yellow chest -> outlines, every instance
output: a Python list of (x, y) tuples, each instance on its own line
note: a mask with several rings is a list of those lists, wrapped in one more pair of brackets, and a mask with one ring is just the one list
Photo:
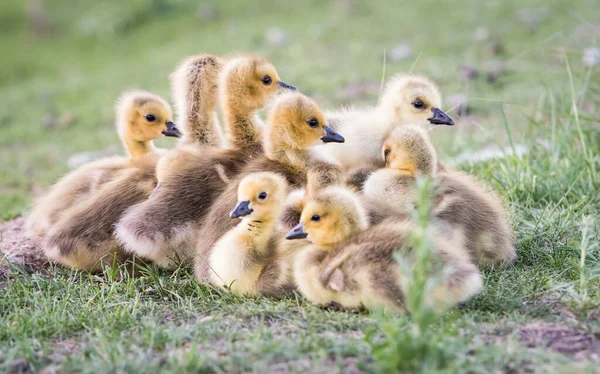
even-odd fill
[(240, 236), (233, 233), (228, 233), (215, 244), (211, 253), (209, 261), (211, 269), (211, 280), (214, 285), (230, 287), (231, 291), (240, 294), (257, 294), (256, 284), (263, 269), (263, 264), (254, 262), (251, 253), (255, 244), (251, 237), (242, 235)]

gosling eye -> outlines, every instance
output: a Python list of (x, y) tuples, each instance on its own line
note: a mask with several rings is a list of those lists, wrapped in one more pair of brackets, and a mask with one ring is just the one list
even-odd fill
[(390, 150), (389, 149), (385, 149), (384, 152), (384, 160), (387, 162), (388, 157), (390, 153)]
[(417, 99), (418, 100), (413, 101), (412, 104), (414, 108), (421, 110), (425, 109), (426, 106), (425, 105), (422, 101)]
[(319, 214), (315, 214), (311, 217), (311, 221), (316, 222), (320, 221), (321, 220), (321, 216)]
[(145, 117), (148, 122), (153, 122), (157, 119), (156, 118), (154, 115), (150, 114), (146, 115)]
[(309, 119), (307, 122), (310, 128), (315, 128), (319, 126), (319, 121), (317, 119), (313, 118)]
[(267, 197), (267, 193), (263, 191), (264, 192), (262, 192), (258, 195), (258, 199), (261, 200), (265, 200)]
[(262, 82), (263, 84), (268, 86), (269, 85), (272, 83), (272, 80), (270, 76), (269, 75), (265, 75), (262, 79)]

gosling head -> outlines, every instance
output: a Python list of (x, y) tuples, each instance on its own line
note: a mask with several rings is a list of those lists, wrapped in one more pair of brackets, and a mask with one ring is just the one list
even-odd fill
[(288, 93), (280, 95), (269, 114), (267, 122), (267, 139), (266, 146), (267, 148), (275, 146), (284, 147), (288, 149), (306, 149), (317, 144), (334, 142), (342, 144), (345, 140), (342, 136), (329, 127), (324, 114), (320, 107), (311, 99), (297, 92), (288, 92)]
[(229, 106), (234, 105), (249, 111), (256, 111), (261, 109), (282, 90), (296, 90), (295, 87), (280, 80), (278, 73), (274, 66), (266, 59), (262, 57), (254, 55), (233, 58), (226, 64), (220, 77), (221, 97), (225, 102), (229, 101)]
[(160, 97), (149, 92), (141, 91), (131, 91), (121, 95), (117, 102), (118, 131), (121, 137), (133, 140), (137, 142), (148, 142), (165, 136), (172, 137), (180, 137), (182, 134), (173, 122), (173, 115), (170, 107), (165, 100)]
[(387, 168), (405, 171), (414, 176), (418, 174), (432, 176), (436, 173), (437, 167), (437, 158), (435, 150), (427, 133), (424, 129), (416, 125), (407, 125), (394, 128), (389, 134), (384, 141), (382, 153)]
[(305, 203), (301, 216), (300, 223), (286, 235), (286, 239), (290, 240), (307, 238), (310, 241), (317, 245), (325, 247), (331, 247), (338, 243), (367, 228), (368, 224), (366, 214), (356, 195), (343, 187), (333, 186), (320, 191)]
[(285, 178), (279, 174), (268, 172), (257, 172), (245, 176), (241, 181), (238, 187), (238, 202), (235, 208), (230, 214), (230, 218), (243, 218), (258, 221), (273, 221), (279, 217), (286, 194), (287, 186)]
[(393, 77), (389, 80), (381, 97), (378, 105), (380, 112), (390, 117), (389, 119), (392, 123), (403, 124), (411, 123), (423, 126), (434, 125), (454, 125), (454, 121), (445, 113), (440, 109), (441, 105), (441, 94), (437, 86), (433, 81), (426, 77), (417, 75), (407, 75), (401, 74)]

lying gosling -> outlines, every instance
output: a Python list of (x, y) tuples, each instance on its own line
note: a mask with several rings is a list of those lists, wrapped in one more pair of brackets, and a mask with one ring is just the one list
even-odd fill
[[(403, 285), (408, 281), (394, 257), (397, 253), (411, 260), (413, 250), (410, 245), (410, 233), (418, 229), (408, 221), (388, 220), (367, 229), (368, 221), (365, 211), (356, 195), (345, 188), (331, 187), (324, 190), (306, 203), (299, 225), (288, 234), (287, 238), (291, 240), (305, 238), (312, 243), (298, 253), (294, 266), (294, 277), (299, 291), (311, 302), (317, 304), (337, 303), (347, 308), (383, 308), (401, 313), (405, 312)], [(432, 243), (435, 257), (444, 263), (444, 278), (426, 297), (426, 303), (435, 308), (445, 308), (466, 300), (482, 288), (482, 279), (479, 271), (460, 250), (456, 250), (441, 240), (433, 239)]]
[(145, 92), (131, 92), (122, 96), (118, 103), (119, 121), (118, 132), (129, 153), (130, 157), (110, 180), (104, 183), (88, 196), (67, 209), (47, 233), (42, 242), (42, 248), (50, 259), (75, 269), (94, 271), (100, 271), (104, 264), (112, 265), (114, 256), (120, 263), (127, 258), (113, 237), (114, 226), (121, 214), (130, 206), (147, 198), (156, 185), (155, 170), (157, 159), (166, 152), (154, 148), (152, 141), (165, 135), (176, 136), (180, 134), (173, 124), (171, 111), (164, 101), (156, 96)]
[[(159, 96), (142, 91), (125, 92), (118, 100), (118, 104), (116, 108), (116, 127), (124, 147), (127, 153), (127, 157), (118, 156), (110, 157), (88, 163), (66, 175), (53, 186), (47, 194), (38, 199), (32, 211), (26, 219), (26, 228), (29, 235), (39, 239), (43, 238), (51, 228), (62, 216), (68, 208), (86, 199), (100, 187), (110, 181), (131, 163), (146, 156), (147, 152), (155, 152), (154, 146), (148, 141), (164, 136), (180, 137), (181, 133), (172, 121), (172, 112), (168, 104)], [(139, 128), (140, 135), (133, 134), (135, 128), (127, 129), (134, 124)], [(144, 135), (145, 130), (150, 132)]]
[(384, 142), (383, 157), (387, 167), (372, 174), (364, 185), (364, 195), (372, 201), (384, 201), (398, 213), (410, 215), (415, 206), (414, 198), (415, 176), (422, 175), (434, 178), (437, 186), (432, 197), (434, 204), (431, 216), (438, 221), (446, 236), (452, 240), (456, 246), (466, 248), (474, 262), (484, 265), (510, 265), (516, 258), (512, 233), (503, 206), (495, 194), (483, 188), (479, 182), (465, 173), (457, 171), (437, 171), (436, 153), (426, 132), (417, 126), (407, 125), (393, 130)]
[(238, 202), (234, 210), (230, 213), (230, 217), (236, 219), (241, 218), (240, 223), (229, 231), (215, 243), (210, 253), (209, 262), (211, 272), (210, 281), (214, 286), (228, 286), (231, 291), (238, 294), (281, 296), (288, 284), (288, 262), (283, 260), (283, 253), (279, 253), (284, 247), (280, 245), (283, 237), (277, 230), (277, 221), (283, 208), (282, 204), (286, 195), (287, 183), (284, 177), (278, 174), (269, 172), (250, 173), (240, 181), (238, 188)]

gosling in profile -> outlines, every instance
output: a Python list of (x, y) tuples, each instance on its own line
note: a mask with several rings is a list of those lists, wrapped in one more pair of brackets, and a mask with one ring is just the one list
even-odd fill
[(441, 109), (442, 100), (440, 92), (436, 84), (425, 76), (406, 74), (399, 74), (389, 79), (377, 105), (373, 107), (356, 108), (352, 107), (339, 110), (326, 112), (326, 116), (333, 129), (345, 135), (347, 143), (343, 146), (317, 147), (314, 151), (316, 156), (328, 161), (334, 161), (343, 166), (346, 171), (352, 171), (357, 169), (374, 167), (379, 168), (383, 166), (380, 156), (381, 148), (385, 137), (394, 127), (407, 124), (415, 124), (425, 127), (432, 125), (453, 125), (454, 121), (445, 113)]
[(410, 215), (414, 208), (415, 184), (415, 176), (422, 175), (434, 178), (437, 186), (432, 197), (434, 205), (431, 215), (439, 224), (444, 234), (454, 242), (456, 246), (466, 248), (474, 262), (484, 265), (509, 265), (517, 258), (513, 243), (513, 237), (505, 211), (499, 199), (494, 193), (483, 188), (477, 180), (463, 172), (457, 171), (437, 171), (437, 158), (435, 150), (425, 130), (413, 125), (407, 125), (393, 130), (386, 139), (382, 153), (387, 167), (372, 174), (364, 185), (364, 195), (371, 201), (384, 201), (398, 213)]
[(288, 263), (280, 252), (283, 248), (280, 244), (283, 238), (277, 230), (277, 221), (283, 208), (282, 204), (286, 195), (287, 183), (284, 177), (278, 174), (269, 172), (250, 173), (240, 181), (238, 188), (238, 202), (234, 210), (230, 213), (230, 217), (236, 219), (241, 218), (240, 223), (222, 236), (213, 246), (209, 259), (209, 263), (211, 270), (210, 282), (216, 286), (228, 286), (232, 292), (239, 294), (280, 296), (285, 290), (288, 280)]
[[(369, 228), (366, 213), (357, 196), (346, 188), (331, 187), (322, 191), (306, 203), (300, 222), (286, 237), (291, 240), (306, 238), (312, 243), (298, 253), (294, 266), (294, 277), (299, 291), (311, 302), (317, 304), (337, 303), (347, 308), (366, 307), (370, 309), (381, 308), (401, 313), (405, 312), (403, 287), (408, 281), (394, 257), (398, 253), (409, 259), (413, 250), (410, 245), (410, 233), (417, 229), (410, 221), (388, 220)], [(479, 291), (482, 286), (482, 279), (479, 271), (463, 252), (452, 247), (435, 237), (432, 241), (434, 256), (443, 262), (445, 276), (425, 298), (427, 305), (438, 308), (447, 308), (465, 300)]]
[(118, 100), (118, 104), (116, 108), (116, 127), (124, 147), (127, 153), (127, 157), (118, 156), (110, 157), (88, 163), (66, 175), (53, 186), (48, 193), (37, 201), (34, 208), (26, 220), (26, 227), (29, 235), (42, 239), (52, 227), (66, 212), (71, 207), (87, 199), (103, 185), (111, 181), (131, 165), (145, 158), (148, 153), (161, 152), (153, 147), (151, 141), (164, 136), (173, 137), (180, 137), (181, 133), (172, 121), (172, 114), (170, 106), (161, 97), (145, 91), (131, 91), (123, 94)]
[(112, 265), (114, 256), (120, 262), (127, 258), (113, 237), (114, 225), (125, 209), (134, 204), (147, 198), (156, 184), (155, 169), (157, 161), (164, 151), (155, 148), (152, 141), (163, 136), (180, 136), (179, 130), (173, 124), (171, 110), (163, 100), (152, 94), (145, 92), (137, 91), (124, 94), (119, 100), (117, 105), (118, 119), (118, 133), (130, 157), (124, 161), (117, 173), (95, 191), (66, 210), (48, 232), (42, 243), (43, 250), (50, 259), (75, 269), (94, 271), (100, 270), (104, 264)]

